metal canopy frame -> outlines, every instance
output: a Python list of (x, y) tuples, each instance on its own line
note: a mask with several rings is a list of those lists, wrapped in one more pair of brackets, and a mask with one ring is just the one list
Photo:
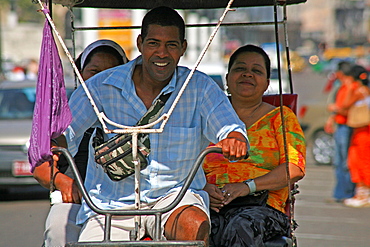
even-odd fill
[[(130, 0), (53, 0), (54, 3), (76, 7), (106, 8), (138, 9), (149, 9), (160, 6), (167, 6), (176, 9), (199, 9), (220, 8), (224, 8), (227, 4), (229, 0), (140, 0), (136, 1)], [(274, 5), (275, 0), (235, 0), (232, 7), (251, 7), (266, 6), (270, 6)], [(282, 5), (286, 4), (288, 5), (293, 4), (297, 4), (306, 2), (308, 0), (278, 0), (276, 4)]]
[[(150, 9), (159, 6), (168, 6), (177, 9), (196, 9), (219, 8), (224, 8), (230, 0), (141, 0), (137, 1), (127, 0), (41, 0), (49, 3), (50, 11), (53, 3), (60, 4), (72, 8), (107, 8), (116, 9), (120, 8), (125, 9)], [(287, 30), (286, 26), (287, 20), (286, 5), (297, 4), (306, 2), (308, 0), (234, 0), (231, 8), (246, 7), (274, 6), (274, 22), (268, 22), (264, 23), (258, 22), (250, 23), (227, 23), (223, 25), (275, 25), (275, 33), (277, 56), (280, 57), (279, 45), (279, 32), (278, 25), (282, 23), (284, 31), (286, 55), (287, 53), (289, 79), (291, 91), (293, 94), (293, 84), (292, 84), (288, 42), (287, 37)], [(156, 219), (156, 228), (158, 228), (160, 223), (160, 219), (159, 215), (177, 204), (181, 196), (175, 199), (172, 205), (162, 210), (154, 211), (150, 210), (146, 211), (135, 210), (131, 212), (126, 210), (120, 211), (115, 210), (111, 211), (103, 210), (98, 208), (92, 203), (83, 186), (82, 181), (77, 181), (85, 199), (90, 207), (96, 212), (106, 216), (106, 228), (103, 242), (93, 243), (76, 243), (67, 246), (99, 246), (102, 244), (108, 246), (116, 246), (117, 242), (111, 242), (109, 237), (110, 233), (110, 222), (112, 215), (131, 215), (135, 212), (136, 215), (155, 215)], [(125, 241), (124, 243), (131, 246), (162, 246), (167, 244), (160, 241), (159, 231), (156, 231), (156, 235), (153, 242), (141, 243), (136, 241), (130, 242)], [(181, 245), (188, 246), (202, 246), (202, 242), (185, 243), (181, 242), (166, 242), (172, 246)], [(278, 22), (277, 13), (277, 6), (283, 7), (283, 19)], [(95, 30), (100, 28), (98, 27), (87, 28), (85, 27), (77, 28), (73, 27), (74, 31), (79, 30)], [(279, 90), (282, 92), (281, 83), (280, 59), (278, 59), (279, 75)], [(78, 171), (74, 167), (74, 163), (70, 156), (70, 164), (78, 178)], [(140, 28), (138, 27), (111, 27), (111, 28), (118, 29)], [(287, 164), (287, 176), (290, 188), (291, 186), (289, 171)], [(191, 173), (197, 170), (200, 164), (196, 162)], [(193, 175), (190, 174), (186, 182), (190, 184)], [(290, 217), (293, 221), (291, 225), (294, 229), (295, 222), (292, 218), (293, 213), (292, 211)], [(186, 25), (189, 27), (204, 26), (204, 23), (197, 25)], [(134, 141), (137, 136), (137, 132), (132, 132)], [(140, 165), (136, 169), (135, 176), (140, 173), (138, 169)], [(292, 194), (289, 192), (289, 200), (292, 201)], [(280, 92), (280, 102), (283, 102), (282, 95)], [(53, 150), (62, 152), (64, 150)], [(286, 141), (284, 137), (285, 146), (286, 148)], [(198, 157), (203, 157), (203, 153)], [(216, 24), (207, 24), (213, 26)], [(109, 27), (103, 27), (108, 30)], [(65, 155), (68, 156), (67, 150)]]

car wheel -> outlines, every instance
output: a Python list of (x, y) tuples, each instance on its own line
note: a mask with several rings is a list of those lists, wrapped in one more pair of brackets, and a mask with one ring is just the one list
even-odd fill
[(320, 130), (313, 135), (312, 148), (311, 153), (312, 151), (313, 158), (317, 165), (331, 165), (333, 161), (334, 153), (334, 147), (335, 145), (333, 136), (329, 134), (322, 130)]

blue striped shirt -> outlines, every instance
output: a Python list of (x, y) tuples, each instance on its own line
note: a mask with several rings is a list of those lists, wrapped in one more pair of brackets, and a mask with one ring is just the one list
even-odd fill
[[(244, 123), (237, 116), (225, 94), (213, 80), (202, 72), (196, 71), (184, 92), (164, 129), (163, 133), (150, 134), (151, 153), (148, 158), (148, 167), (141, 171), (141, 201), (150, 203), (181, 187), (198, 155), (210, 142), (216, 143), (225, 138), (232, 131), (238, 131), (246, 135)], [(138, 58), (126, 64), (101, 72), (87, 81), (88, 88), (92, 95), (99, 110), (104, 112), (107, 117), (113, 121), (124, 125), (133, 126), (147, 111), (146, 107), (136, 93), (132, 77), (135, 66), (142, 63), (142, 58)], [(94, 203), (99, 207), (106, 209), (119, 208), (134, 203), (134, 175), (117, 182), (111, 181), (100, 166), (94, 162), (92, 147), (90, 153), (85, 182), (85, 186)], [(84, 131), (90, 127), (101, 126), (81, 86), (71, 95), (70, 104), (73, 117), (73, 121), (65, 133), (70, 152), (74, 155), (82, 138)], [(164, 108), (163, 113), (168, 111), (190, 71), (188, 68), (178, 66), (169, 84), (161, 91), (165, 94), (172, 92)], [(196, 175), (190, 187), (193, 192), (200, 194), (208, 206), (208, 194), (202, 190), (206, 182), (204, 173), (201, 168)], [(83, 202), (78, 217), (78, 223), (82, 223), (95, 213)], [(159, 124), (153, 128), (158, 128)], [(106, 125), (110, 128), (114, 126)]]

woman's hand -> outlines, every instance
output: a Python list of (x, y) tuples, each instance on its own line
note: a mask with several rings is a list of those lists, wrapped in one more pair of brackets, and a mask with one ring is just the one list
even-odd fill
[(249, 188), (246, 184), (242, 183), (233, 183), (225, 185), (222, 189), (220, 189), (215, 185), (207, 183), (203, 190), (205, 190), (209, 195), (210, 199), (210, 203), (211, 209), (217, 212), (219, 212), (221, 208), (228, 204), (233, 200), (238, 197), (245, 196), (249, 194)]
[(233, 200), (238, 197), (240, 197), (248, 195), (250, 192), (248, 185), (245, 184), (241, 182), (239, 183), (234, 183), (226, 184), (221, 190), (225, 199), (223, 203), (226, 205), (230, 203)]
[(224, 196), (220, 189), (215, 185), (213, 184), (207, 183), (203, 189), (204, 190), (209, 194), (210, 200), (210, 205), (211, 209), (215, 211), (215, 212), (219, 212), (222, 207), (224, 206), (224, 202), (226, 198)]

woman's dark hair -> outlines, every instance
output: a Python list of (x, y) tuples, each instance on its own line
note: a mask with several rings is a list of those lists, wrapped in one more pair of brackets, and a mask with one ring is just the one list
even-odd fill
[(244, 46), (239, 47), (236, 51), (234, 51), (229, 60), (228, 68), (228, 72), (230, 72), (230, 70), (233, 64), (237, 58), (241, 53), (252, 52), (254, 52), (260, 54), (264, 59), (267, 72), (267, 76), (268, 80), (270, 78), (271, 70), (271, 62), (269, 57), (265, 51), (260, 47), (253, 45), (249, 44)]
[(90, 61), (93, 55), (100, 52), (110, 54), (117, 58), (118, 61), (120, 65), (125, 63), (124, 62), (123, 57), (119, 54), (117, 50), (109, 46), (101, 46), (97, 47), (90, 52), (86, 58), (85, 63), (84, 61), (84, 66), (82, 69), (81, 62), (82, 52), (76, 60), (75, 63), (79, 71), (82, 71)]
[(163, 6), (155, 8), (154, 8), (147, 13), (144, 17), (142, 22), (141, 35), (142, 39), (144, 40), (148, 33), (148, 31), (149, 25), (154, 24), (162, 26), (175, 26), (179, 29), (179, 33), (181, 42), (184, 42), (185, 38), (185, 24), (183, 19), (178, 13), (178, 12), (171, 8)]
[(362, 82), (362, 84), (367, 86), (369, 83), (368, 77), (369, 77), (368, 71), (362, 66), (358, 65), (354, 65), (353, 67), (352, 65), (349, 75), (353, 77), (354, 79)]

